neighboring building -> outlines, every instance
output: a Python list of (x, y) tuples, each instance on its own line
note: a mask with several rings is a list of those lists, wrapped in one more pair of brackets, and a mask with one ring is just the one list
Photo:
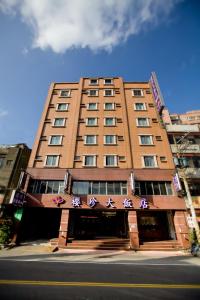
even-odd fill
[(50, 88), (40, 123), (27, 170), (28, 176), (25, 190), (27, 194), (27, 205), (25, 209), (23, 223), (23, 237), (44, 237), (53, 238), (58, 237), (59, 246), (70, 246), (69, 241), (83, 239), (102, 239), (106, 237), (108, 247), (109, 237), (130, 240), (130, 246), (134, 249), (142, 248), (145, 242), (162, 241), (168, 240), (171, 247), (188, 247), (188, 230), (186, 222), (186, 210), (184, 199), (177, 195), (172, 184), (175, 169), (166, 131), (159, 117), (164, 104), (154, 74), (150, 82), (124, 82), (121, 77), (105, 78), (81, 78), (79, 82), (69, 83), (53, 83)]
[(21, 172), (21, 171), (26, 169), (30, 155), (31, 151), (26, 145), (27, 144), (20, 143), (22, 144), (8, 145), (0, 145), (0, 204), (8, 204), (13, 190), (16, 189), (18, 184)]
[[(166, 129), (168, 133), (168, 137), (173, 155), (176, 167), (178, 168), (180, 177), (185, 177), (187, 181), (190, 193), (192, 197), (192, 202), (196, 212), (196, 218), (200, 227), (200, 110), (189, 112), (185, 114), (173, 114), (171, 115), (167, 109), (163, 109), (163, 119), (166, 125)], [(188, 206), (188, 196), (185, 197)], [(185, 188), (183, 183), (181, 187)]]
[(200, 124), (200, 110), (190, 111), (183, 114), (178, 114), (172, 113), (174, 114), (169, 114), (169, 113), (166, 108), (164, 111), (164, 115), (167, 123), (172, 124), (181, 125), (181, 124), (185, 125)]

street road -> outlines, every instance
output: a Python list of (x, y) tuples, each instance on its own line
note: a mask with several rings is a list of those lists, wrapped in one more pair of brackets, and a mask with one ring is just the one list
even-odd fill
[(200, 266), (197, 264), (179, 264), (178, 258), (172, 263), (153, 263), (149, 264), (145, 261), (137, 263), (137, 261), (121, 263), (116, 262), (110, 263), (81, 262), (57, 261), (49, 261), (13, 260), (8, 258), (0, 260), (0, 300), (18, 299), (22, 300), (43, 299), (47, 300), (74, 299), (88, 300), (105, 299), (135, 299), (161, 300), (170, 299), (189, 299), (193, 300), (200, 299)]

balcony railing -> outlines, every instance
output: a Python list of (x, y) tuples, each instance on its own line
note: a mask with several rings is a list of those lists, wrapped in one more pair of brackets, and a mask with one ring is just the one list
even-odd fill
[(189, 178), (200, 178), (200, 168), (187, 168), (183, 171), (185, 171), (185, 175)]
[(199, 132), (199, 125), (197, 124), (193, 125), (166, 125), (166, 128), (167, 132), (185, 132), (183, 133), (190, 132)]
[(171, 144), (171, 147), (172, 153), (183, 153), (181, 154), (186, 153), (200, 153), (200, 145), (196, 144), (191, 144), (184, 147), (184, 145), (181, 145)]

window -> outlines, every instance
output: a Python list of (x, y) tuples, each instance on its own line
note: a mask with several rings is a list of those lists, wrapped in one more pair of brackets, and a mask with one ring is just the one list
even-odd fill
[(54, 167), (54, 166), (58, 166), (59, 156), (60, 155), (47, 155), (46, 158), (45, 162), (45, 166)]
[(89, 194), (96, 195), (127, 195), (127, 182), (115, 181), (73, 181), (72, 189), (72, 193), (75, 195), (85, 195)]
[(157, 167), (156, 157), (152, 155), (146, 155), (148, 156), (143, 156), (143, 163), (144, 167), (152, 168)]
[(135, 195), (140, 195), (138, 196), (145, 195), (171, 195), (173, 194), (171, 184), (171, 182), (159, 181), (136, 181), (135, 184)]
[(145, 94), (143, 94), (143, 90), (139, 89), (133, 89), (132, 94), (133, 96), (137, 97), (141, 97)]
[(114, 103), (105, 103), (104, 106), (104, 110), (114, 110), (115, 106), (114, 108)]
[(139, 111), (144, 110), (146, 110), (146, 106), (145, 103), (135, 103), (134, 106), (135, 110)]
[(139, 126), (144, 127), (149, 126), (149, 122), (148, 118), (137, 118), (136, 121), (137, 126)]
[(69, 104), (65, 103), (60, 103), (58, 104), (57, 105), (57, 109), (55, 110), (60, 111), (67, 111), (68, 109)]
[(52, 180), (30, 180), (30, 182), (28, 188), (28, 192), (34, 194), (55, 194), (64, 193), (64, 181)]
[(112, 96), (114, 95), (114, 93), (113, 89), (105, 89), (104, 92), (104, 96), (109, 96), (107, 97)]
[(107, 85), (112, 85), (113, 83), (113, 79), (112, 79), (106, 78), (108, 79), (104, 79), (104, 84)]
[(86, 135), (85, 138), (85, 144), (96, 144), (97, 143), (97, 139), (96, 135)]
[(85, 155), (84, 158), (83, 163), (84, 161), (84, 166), (96, 166), (96, 155)]
[(109, 167), (117, 166), (117, 156), (115, 155), (105, 155), (104, 158), (104, 166)]
[(143, 145), (153, 145), (153, 140), (151, 135), (140, 135), (139, 138), (140, 144)]
[(87, 109), (90, 110), (97, 110), (97, 103), (88, 103), (88, 105)]
[(51, 137), (50, 135), (49, 141), (49, 145), (61, 145), (62, 143), (62, 135), (52, 135)]
[(107, 126), (115, 126), (115, 118), (110, 117), (106, 117), (105, 119), (104, 117), (104, 125)]
[(98, 96), (98, 90), (88, 90), (88, 95), (91, 96)]
[(116, 135), (105, 135), (104, 138), (104, 144), (108, 144), (108, 145), (112, 144), (116, 144)]
[(61, 90), (60, 93), (60, 97), (70, 97), (70, 90)]
[(98, 79), (90, 79), (90, 85), (98, 85)]
[(65, 125), (65, 118), (55, 118), (53, 121), (53, 126), (58, 127), (64, 127)]
[(86, 125), (89, 126), (97, 126), (97, 118), (91, 117), (89, 118), (87, 118), (86, 121)]

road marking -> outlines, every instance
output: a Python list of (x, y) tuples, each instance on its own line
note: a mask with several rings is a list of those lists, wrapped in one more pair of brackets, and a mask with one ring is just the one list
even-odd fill
[(47, 286), (67, 286), (88, 287), (101, 287), (122, 288), (148, 288), (161, 289), (159, 288), (166, 289), (200, 289), (200, 284), (151, 284), (129, 283), (123, 283), (91, 282), (72, 282), (52, 281), (44, 281), (24, 280), (0, 280), (0, 285), (26, 285)]

